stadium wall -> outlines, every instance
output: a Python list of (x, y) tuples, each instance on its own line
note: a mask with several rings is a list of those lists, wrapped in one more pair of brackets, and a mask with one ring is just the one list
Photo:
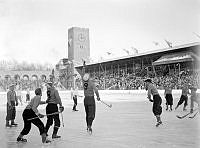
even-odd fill
[[(127, 101), (148, 101), (147, 96), (147, 91), (145, 90), (99, 90), (100, 97), (103, 101), (104, 100), (112, 102)], [(71, 98), (71, 91), (67, 90), (68, 91), (59, 91), (60, 96), (63, 102), (67, 102), (68, 105), (73, 103), (71, 102), (73, 102)], [(0, 92), (0, 98), (1, 100), (0, 107), (4, 106), (5, 108), (6, 106), (7, 100), (6, 96), (6, 92)], [(173, 90), (172, 93), (174, 98), (179, 98), (181, 95), (181, 90)], [(164, 90), (158, 90), (163, 100), (163, 106), (165, 101), (164, 96)], [(26, 91), (21, 91), (23, 103), (24, 103), (26, 98)], [(43, 93), (42, 100), (46, 100), (47, 96), (46, 95), (46, 91), (43, 91)], [(79, 97), (78, 99), (78, 103), (83, 103), (83, 97)], [(34, 95), (34, 91), (30, 91), (30, 93), (31, 99)], [(82, 89), (80, 92), (79, 90), (79, 95), (80, 95), (84, 96), (83, 93)], [(198, 89), (197, 92), (200, 93), (200, 89)], [(19, 105), (20, 107), (20, 103), (19, 101)]]

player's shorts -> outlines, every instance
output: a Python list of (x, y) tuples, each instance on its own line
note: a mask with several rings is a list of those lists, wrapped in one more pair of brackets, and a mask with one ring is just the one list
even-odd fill
[(166, 105), (173, 105), (173, 98), (172, 94), (166, 94), (165, 99), (166, 97)]
[(161, 106), (162, 100), (160, 96), (158, 95), (154, 95), (153, 98), (153, 109), (152, 110), (155, 116), (157, 115), (161, 115), (162, 111), (162, 107)]

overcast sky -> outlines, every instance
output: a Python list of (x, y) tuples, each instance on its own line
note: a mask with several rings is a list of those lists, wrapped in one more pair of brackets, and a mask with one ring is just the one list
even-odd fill
[[(47, 62), (55, 64), (62, 58), (67, 58), (67, 50), (68, 28), (75, 27), (89, 28), (90, 40), (91, 58), (97, 60), (101, 55), (105, 58), (112, 58), (105, 54), (108, 52), (113, 53), (112, 57), (119, 57), (127, 54), (123, 49), (128, 49), (131, 53), (131, 47), (137, 48), (140, 53), (148, 51), (168, 47), (164, 40), (164, 39), (169, 40), (174, 46), (194, 42), (199, 42), (200, 40), (195, 34), (195, 33), (200, 35), (200, 0), (0, 0), (0, 59), (15, 59), (21, 61), (37, 62), (42, 63)], [(159, 42), (157, 47), (152, 41)]]

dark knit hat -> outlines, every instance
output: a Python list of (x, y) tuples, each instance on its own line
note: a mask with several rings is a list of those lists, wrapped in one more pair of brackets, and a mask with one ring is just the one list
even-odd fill
[(148, 82), (152, 83), (152, 80), (151, 79), (147, 79), (143, 82)]
[(47, 81), (49, 82), (45, 83), (51, 86), (53, 85), (53, 82), (51, 81)]
[(35, 95), (41, 95), (42, 93), (42, 92), (41, 88), (37, 88), (35, 91)]

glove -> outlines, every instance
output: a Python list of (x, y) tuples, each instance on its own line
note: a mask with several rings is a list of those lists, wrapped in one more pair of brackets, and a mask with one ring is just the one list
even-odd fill
[(151, 99), (148, 100), (151, 102), (153, 102), (153, 100)]
[(48, 100), (47, 98), (46, 103), (49, 103), (49, 99)]
[(60, 112), (63, 112), (64, 111), (64, 107), (62, 106), (59, 107)]
[(44, 115), (39, 113), (38, 116), (39, 118), (43, 118), (44, 116)]
[(100, 97), (97, 97), (97, 101), (100, 101)]
[(190, 113), (193, 113), (193, 109), (190, 109)]

